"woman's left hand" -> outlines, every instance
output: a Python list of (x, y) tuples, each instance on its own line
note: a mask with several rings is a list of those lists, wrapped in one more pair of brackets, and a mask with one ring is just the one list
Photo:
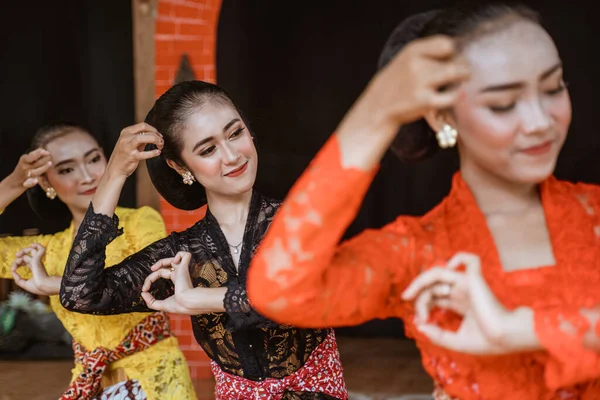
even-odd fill
[[(25, 290), (31, 293), (38, 295), (50, 296), (59, 294), (61, 281), (61, 276), (49, 276), (42, 261), (46, 251), (45, 247), (37, 243), (34, 243), (29, 246), (22, 249), (16, 253), (16, 258), (11, 267), (11, 271), (16, 285)], [(17, 270), (21, 267), (27, 267), (31, 272), (31, 279), (23, 278)]]
[[(458, 253), (448, 263), (446, 267), (437, 267), (420, 274), (402, 294), (404, 300), (415, 302), (415, 321), (417, 328), (435, 344), (448, 349), (465, 353), (485, 355), (510, 353), (522, 350), (531, 344), (522, 342), (519, 324), (525, 327), (532, 321), (532, 311), (524, 307), (509, 312), (497, 299), (482, 275), (479, 256), (467, 253)], [(458, 331), (448, 331), (428, 322), (429, 312), (434, 307), (451, 309), (464, 317)], [(466, 266), (466, 271), (460, 272), (456, 269), (460, 266)]]
[[(187, 252), (178, 252), (175, 257), (160, 260), (151, 267), (153, 272), (146, 278), (142, 290), (142, 296), (148, 307), (152, 309), (171, 313), (193, 315), (199, 313), (188, 307), (189, 303), (188, 299), (194, 289), (189, 272), (189, 265), (191, 258), (191, 254)], [(174, 294), (163, 300), (156, 299), (150, 292), (151, 285), (159, 279), (170, 279), (174, 285)]]

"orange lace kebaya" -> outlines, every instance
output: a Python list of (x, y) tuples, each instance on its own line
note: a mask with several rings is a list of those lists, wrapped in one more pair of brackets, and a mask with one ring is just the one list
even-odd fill
[[(253, 306), (261, 313), (277, 321), (305, 327), (343, 326), (359, 324), (377, 318), (398, 317), (404, 319), (407, 335), (415, 339), (422, 355), (423, 365), (438, 387), (436, 398), (533, 400), (552, 399), (600, 399), (600, 353), (583, 345), (583, 335), (600, 335), (598, 323), (581, 312), (600, 304), (600, 270), (597, 266), (600, 237), (600, 188), (592, 185), (567, 183), (551, 177), (541, 184), (540, 192), (555, 258), (556, 265), (513, 271), (503, 271), (494, 242), (485, 220), (471, 192), (459, 173), (455, 175), (451, 192), (439, 205), (423, 217), (402, 216), (381, 229), (370, 229), (339, 245), (339, 240), (355, 216), (375, 172), (342, 167), (338, 141), (335, 136), (330, 139), (293, 188), (275, 218), (252, 263), (248, 279), (248, 292)], [(534, 309), (536, 333), (546, 351), (528, 352), (496, 356), (476, 356), (450, 351), (434, 345), (414, 327), (414, 304), (402, 301), (401, 293), (420, 272), (443, 264), (459, 251), (480, 255), (483, 275), (498, 299), (508, 310), (525, 305)], [(441, 327), (453, 330), (458, 328), (461, 317), (449, 311), (438, 310), (430, 317)]]

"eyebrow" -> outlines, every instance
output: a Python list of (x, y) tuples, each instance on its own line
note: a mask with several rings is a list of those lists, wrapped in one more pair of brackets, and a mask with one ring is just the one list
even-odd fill
[[(57, 168), (65, 164), (67, 164), (76, 161), (73, 159), (66, 159), (55, 164), (54, 168)], [(88, 151), (84, 154), (83, 158), (85, 158), (94, 153), (95, 152), (99, 151), (99, 148), (95, 148)]]
[[(192, 151), (193, 153), (198, 148), (210, 141), (214, 140), (214, 136), (210, 136), (208, 137), (203, 139), (196, 143), (193, 148)], [(223, 133), (225, 133), (231, 126), (240, 121), (240, 119), (238, 118), (234, 118), (228, 122), (223, 128)]]
[[(480, 91), (480, 93), (489, 92), (493, 92), (509, 90), (513, 90), (522, 88), (525, 84), (522, 82), (513, 82), (515, 83), (510, 83), (490, 86), (486, 87)], [(562, 62), (558, 62), (558, 63), (547, 70), (540, 75), (539, 79), (541, 82), (553, 74), (558, 70), (562, 68)]]

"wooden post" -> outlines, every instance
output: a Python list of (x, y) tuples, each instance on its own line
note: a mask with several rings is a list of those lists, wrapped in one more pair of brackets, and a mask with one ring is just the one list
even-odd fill
[[(157, 12), (158, 0), (132, 0), (133, 36), (134, 62), (134, 82), (135, 116), (137, 122), (142, 122), (155, 101), (155, 88), (154, 83), (155, 75), (154, 62), (155, 52), (154, 48), (155, 18)], [(160, 211), (159, 195), (150, 180), (145, 162), (141, 161), (136, 172), (136, 195), (138, 207), (146, 205)]]

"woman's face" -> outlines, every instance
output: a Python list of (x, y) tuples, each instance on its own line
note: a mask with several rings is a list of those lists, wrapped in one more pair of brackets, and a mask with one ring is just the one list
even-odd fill
[(464, 95), (451, 112), (452, 123), (458, 132), (462, 172), (492, 174), (506, 181), (517, 183), (538, 183), (553, 173), (559, 152), (565, 140), (571, 119), (571, 103), (563, 78), (563, 71), (560, 57), (553, 41), (547, 32), (538, 25), (527, 21), (516, 21), (506, 28), (474, 40), (464, 48), (463, 53), (471, 67), (471, 78), (463, 84)]
[[(77, 130), (52, 140), (45, 147), (50, 154), (53, 164), (45, 175), (48, 184), (55, 189), (58, 197), (63, 202), (71, 209), (86, 210), (93, 197), (100, 179), (106, 168), (106, 159), (102, 150), (93, 137), (86, 133)], [(42, 184), (44, 190), (46, 185)]]
[(255, 181), (258, 164), (258, 158), (251, 134), (236, 109), (226, 104), (212, 102), (208, 102), (200, 110), (193, 113), (186, 122), (186, 126), (182, 136), (183, 146), (181, 156), (186, 165), (199, 183), (205, 187), (207, 194), (212, 193), (228, 196), (235, 196), (251, 190)]

